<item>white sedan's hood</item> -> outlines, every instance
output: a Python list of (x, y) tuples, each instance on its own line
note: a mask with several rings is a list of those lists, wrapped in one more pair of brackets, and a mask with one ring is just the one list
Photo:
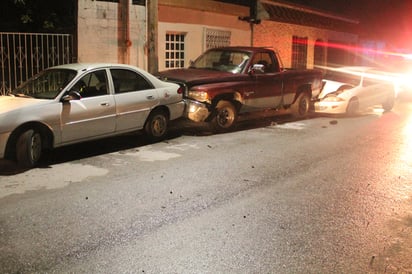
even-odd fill
[(321, 92), (319, 95), (319, 98), (323, 98), (324, 97), (328, 94), (332, 92), (337, 91), (341, 86), (346, 84), (346, 83), (329, 80), (323, 80), (324, 84), (325, 83)]
[(0, 114), (2, 114), (27, 107), (36, 106), (40, 106), (48, 103), (51, 100), (45, 100), (30, 98), (17, 97), (9, 96), (0, 96)]

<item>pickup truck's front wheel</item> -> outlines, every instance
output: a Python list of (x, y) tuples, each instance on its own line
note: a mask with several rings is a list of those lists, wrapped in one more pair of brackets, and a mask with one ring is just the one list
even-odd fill
[(213, 119), (211, 120), (211, 124), (214, 131), (219, 132), (223, 132), (232, 129), (237, 119), (237, 111), (235, 107), (232, 102), (222, 100), (218, 102), (215, 109), (215, 113)]
[(296, 118), (300, 118), (298, 119), (304, 118), (306, 117), (309, 111), (310, 98), (309, 97), (307, 93), (303, 92), (299, 94), (299, 95), (295, 102), (292, 104), (291, 109), (292, 115)]

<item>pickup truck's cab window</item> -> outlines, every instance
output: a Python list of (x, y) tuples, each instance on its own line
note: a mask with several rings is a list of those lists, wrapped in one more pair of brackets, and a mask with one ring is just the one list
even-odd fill
[(238, 73), (242, 72), (250, 57), (250, 53), (241, 51), (232, 51), (216, 49), (217, 50), (210, 50), (206, 52), (197, 59), (191, 64), (190, 68), (201, 69), (205, 69), (221, 71), (227, 72)]
[(264, 65), (264, 72), (267, 73), (271, 73), (278, 72), (279, 70), (279, 64), (274, 62), (272, 56), (268, 53), (263, 52), (261, 53), (256, 53), (252, 61), (252, 66), (256, 64)]
[(133, 71), (121, 69), (112, 69), (110, 70), (112, 77), (115, 89), (115, 93), (122, 93), (142, 90), (153, 89), (153, 85), (148, 81), (141, 75)]

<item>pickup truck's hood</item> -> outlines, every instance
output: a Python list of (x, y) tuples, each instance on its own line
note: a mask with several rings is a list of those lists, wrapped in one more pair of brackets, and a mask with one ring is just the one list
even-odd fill
[(240, 74), (234, 74), (229, 72), (225, 72), (213, 70), (201, 69), (192, 69), (180, 69), (168, 70), (157, 73), (157, 74), (162, 80), (176, 82), (182, 82), (187, 84), (191, 86), (196, 85), (203, 84), (220, 82), (220, 79), (225, 82), (233, 80), (240, 80), (243, 78), (248, 77), (248, 75)]
[(17, 97), (9, 96), (0, 96), (0, 114), (2, 114), (27, 107), (34, 106), (39, 106), (43, 104), (47, 104), (50, 100), (45, 100), (30, 98)]

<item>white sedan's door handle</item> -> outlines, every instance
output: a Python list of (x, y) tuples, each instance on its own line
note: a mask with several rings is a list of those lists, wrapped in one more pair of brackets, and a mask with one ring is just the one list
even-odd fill
[(107, 106), (111, 105), (107, 102), (103, 102), (99, 104), (102, 106)]
[(149, 100), (151, 100), (156, 99), (153, 97), (155, 96), (149, 95), (145, 97)]

